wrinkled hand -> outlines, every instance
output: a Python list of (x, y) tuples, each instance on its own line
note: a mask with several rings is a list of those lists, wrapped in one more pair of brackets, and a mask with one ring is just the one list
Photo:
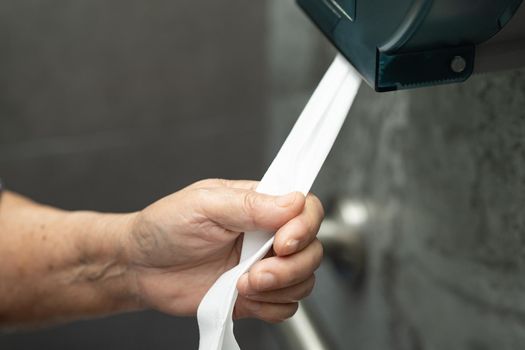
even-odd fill
[(221, 274), (235, 266), (239, 261), (243, 232), (262, 230), (276, 233), (273, 251), (264, 259), (253, 266), (250, 272), (241, 277), (237, 286), (239, 295), (234, 312), (234, 318), (255, 317), (271, 322), (279, 322), (292, 316), (297, 309), (297, 301), (309, 295), (314, 285), (314, 272), (320, 264), (322, 257), (322, 247), (316, 236), (323, 217), (323, 210), (320, 201), (312, 194), (306, 198), (299, 192), (280, 197), (258, 194), (254, 190), (258, 182), (247, 181), (203, 180), (160, 200), (140, 212), (134, 217), (131, 232), (126, 238), (125, 249), (137, 295), (143, 305), (175, 315), (194, 315), (203, 296)]

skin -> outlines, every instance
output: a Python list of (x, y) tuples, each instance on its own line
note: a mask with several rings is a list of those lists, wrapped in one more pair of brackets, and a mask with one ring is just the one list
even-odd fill
[(93, 212), (70, 212), (39, 204), (12, 192), (4, 192), (0, 201), (0, 327), (23, 327), (62, 322), (134, 310), (152, 309), (178, 316), (195, 315), (202, 297), (218, 277), (239, 262), (243, 233), (259, 230), (277, 233), (273, 250), (240, 279), (237, 286), (239, 295), (234, 312), (234, 318), (254, 317), (270, 322), (279, 322), (292, 316), (298, 308), (297, 302), (310, 294), (315, 282), (314, 272), (322, 260), (322, 247), (316, 236), (324, 214), (320, 201), (313, 194), (305, 197), (298, 192), (279, 197), (255, 193), (256, 182), (218, 180), (201, 181), (168, 196), (137, 212), (122, 214), (108, 214)]

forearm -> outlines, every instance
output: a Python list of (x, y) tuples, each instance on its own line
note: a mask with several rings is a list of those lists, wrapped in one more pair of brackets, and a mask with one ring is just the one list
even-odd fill
[(130, 281), (127, 274), (127, 263), (122, 248), (122, 240), (132, 221), (133, 214), (103, 214), (91, 212), (67, 212), (35, 203), (15, 194), (6, 191), (0, 201), (0, 326), (5, 327), (42, 323), (58, 322), (69, 319), (94, 316), (137, 308)]

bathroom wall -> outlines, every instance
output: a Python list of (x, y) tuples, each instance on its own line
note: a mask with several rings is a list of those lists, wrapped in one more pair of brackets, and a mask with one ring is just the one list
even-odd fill
[[(348, 197), (366, 204), (371, 212), (364, 235), (366, 259), (365, 274), (360, 284), (353, 283), (336, 269), (329, 255), (318, 274), (318, 285), (308, 303), (336, 349), (455, 350), (523, 349), (525, 345), (525, 177), (525, 69), (475, 76), (465, 84), (383, 94), (374, 93), (368, 86), (363, 86), (340, 136), (314, 188), (328, 207), (334, 199)], [(281, 60), (273, 60), (273, 85), (287, 88), (276, 100), (269, 144), (278, 144), (321, 77), (335, 52), (322, 45), (324, 39), (311, 31), (312, 27), (293, 6), (292, 2), (274, 1), (275, 12), (289, 16), (278, 21), (282, 32), (308, 32), (309, 44), (301, 46), (274, 45)], [(290, 80), (277, 73), (295, 69), (296, 80)], [(307, 67), (298, 66), (292, 57), (306, 57)], [(291, 103), (285, 107), (282, 102), (288, 98)]]
[[(266, 167), (263, 155), (263, 132), (266, 104), (265, 3), (261, 1), (226, 0), (201, 2), (186, 0), (169, 1), (161, 0), (13, 0), (0, 2), (0, 175), (9, 189), (25, 194), (37, 200), (64, 208), (115, 211), (137, 210), (157, 199), (199, 179), (210, 177), (241, 178), (258, 178)], [(0, 350), (26, 349), (196, 349), (198, 341), (196, 321), (147, 312), (129, 314), (92, 321), (84, 321), (49, 329), (0, 335)], [(237, 324), (240, 343), (250, 349), (280, 349), (269, 327), (261, 322), (244, 321)]]

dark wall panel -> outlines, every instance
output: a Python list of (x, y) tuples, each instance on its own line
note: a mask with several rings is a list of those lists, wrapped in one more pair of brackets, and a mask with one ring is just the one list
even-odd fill
[[(139, 209), (154, 200), (196, 180), (209, 177), (260, 178), (265, 168), (262, 151), (266, 91), (265, 86), (265, 1), (225, 0), (221, 1), (163, 0), (13, 0), (0, 3), (0, 174), (8, 187), (39, 200), (65, 208), (122, 211)], [(198, 337), (195, 321), (191, 319), (178, 319), (153, 313), (137, 313), (96, 321), (88, 321), (46, 330), (0, 336), (0, 349), (191, 349), (196, 347)], [(267, 327), (257, 322), (242, 322), (241, 340), (248, 349), (271, 349), (276, 347)]]

